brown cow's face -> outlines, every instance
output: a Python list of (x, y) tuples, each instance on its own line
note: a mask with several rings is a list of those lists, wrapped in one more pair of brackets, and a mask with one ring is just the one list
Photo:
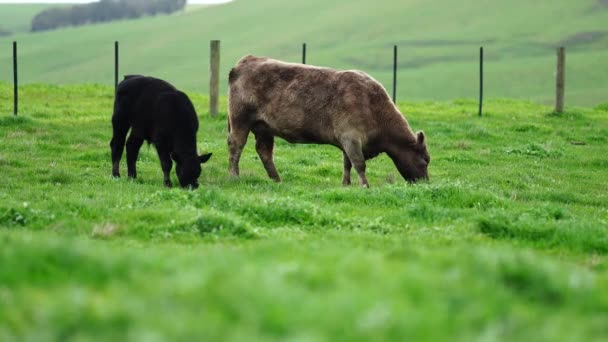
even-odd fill
[(426, 146), (424, 132), (419, 132), (417, 135), (417, 140), (416, 144), (401, 148), (399, 151), (391, 156), (398, 170), (405, 180), (411, 183), (414, 183), (421, 180), (428, 180), (428, 166), (430, 162), (430, 158)]
[(195, 189), (199, 187), (198, 179), (201, 173), (201, 164), (209, 160), (212, 154), (210, 153), (201, 156), (177, 162), (176, 167), (176, 171), (179, 182), (181, 187)]

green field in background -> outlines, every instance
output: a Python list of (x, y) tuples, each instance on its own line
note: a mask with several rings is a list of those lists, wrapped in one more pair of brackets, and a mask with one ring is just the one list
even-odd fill
[[(480, 0), (449, 1), (351, 0), (323, 1), (239, 0), (219, 6), (199, 6), (175, 15), (154, 17), (32, 34), (24, 33), (0, 39), (0, 80), (11, 81), (10, 43), (16, 39), (20, 45), (20, 77), (24, 83), (99, 83), (109, 85), (114, 81), (113, 42), (121, 41), (121, 74), (146, 74), (168, 79), (190, 91), (205, 92), (208, 86), (209, 40), (222, 40), (222, 92), (226, 91), (227, 73), (239, 58), (247, 54), (264, 55), (294, 62), (301, 62), (301, 43), (308, 42), (308, 63), (343, 69), (355, 68), (368, 72), (389, 88), (392, 84), (392, 46), (399, 45), (399, 74), (398, 97), (402, 100), (452, 100), (458, 98), (476, 98), (478, 90), (478, 49), (483, 44), (486, 55), (486, 95), (490, 98), (517, 98), (550, 105), (554, 96), (555, 48), (562, 45), (567, 47), (567, 81), (566, 104), (572, 106), (591, 106), (608, 101), (608, 29), (608, 6), (597, 0), (484, 1)], [(4, 5), (0, 5), (0, 13), (9, 13)], [(17, 16), (25, 20), (31, 20), (27, 15)]]

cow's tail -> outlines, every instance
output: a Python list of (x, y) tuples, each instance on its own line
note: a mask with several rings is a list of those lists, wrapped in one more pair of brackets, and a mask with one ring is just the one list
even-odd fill
[[(228, 77), (229, 83), (229, 91), (228, 89), (229, 95), (229, 104), (231, 100), (232, 87), (233, 83), (237, 80), (238, 76), (238, 72), (237, 72), (236, 68), (232, 68), (229, 73), (229, 79)], [(231, 132), (230, 119), (230, 109), (228, 109), (227, 122), (227, 128), (229, 134)]]
[(237, 70), (235, 69), (237, 68), (232, 68), (230, 72), (229, 73), (229, 84), (231, 84), (235, 82), (238, 78), (239, 75)]

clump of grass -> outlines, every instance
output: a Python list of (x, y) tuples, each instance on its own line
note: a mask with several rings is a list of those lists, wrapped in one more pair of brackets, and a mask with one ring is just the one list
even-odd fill
[(513, 128), (513, 131), (518, 132), (537, 132), (541, 131), (541, 127), (537, 125), (533, 124), (525, 124), (521, 125), (515, 126)]
[(596, 110), (607, 111), (608, 111), (608, 102), (600, 104), (595, 107)]
[(608, 253), (608, 228), (600, 226), (591, 226), (564, 219), (566, 215), (562, 210), (548, 207), (545, 217), (534, 216), (527, 213), (521, 214), (515, 217), (511, 217), (503, 214), (499, 215), (492, 215), (480, 218), (476, 224), (481, 233), (494, 239), (518, 241), (543, 248), (561, 248), (589, 253), (595, 253), (604, 254)]
[(559, 112), (553, 111), (546, 114), (547, 117), (552, 118), (565, 118), (569, 120), (576, 120), (581, 119), (585, 116), (579, 111), (567, 110), (568, 111)]
[(516, 148), (507, 149), (506, 152), (508, 154), (520, 155), (538, 158), (558, 158), (563, 156), (564, 152), (560, 149), (556, 149), (547, 144), (530, 143), (525, 146)]
[(54, 170), (50, 172), (50, 174), (42, 181), (53, 183), (51, 184), (56, 184), (63, 185), (71, 183), (74, 179), (74, 175), (63, 170)]
[(249, 225), (238, 218), (231, 215), (224, 214), (211, 210), (206, 210), (197, 218), (192, 222), (185, 225), (198, 231), (203, 236), (226, 237), (234, 237), (244, 239), (251, 239), (258, 238), (259, 234), (252, 229)]
[(0, 118), (0, 127), (5, 128), (15, 127), (21, 129), (29, 129), (33, 126), (34, 122), (30, 117), (21, 115), (19, 116), (9, 115), (9, 116), (3, 114)]
[(4, 210), (0, 209), (0, 227), (21, 226), (25, 226), (28, 221), (27, 212), (23, 210), (12, 208), (4, 209)]

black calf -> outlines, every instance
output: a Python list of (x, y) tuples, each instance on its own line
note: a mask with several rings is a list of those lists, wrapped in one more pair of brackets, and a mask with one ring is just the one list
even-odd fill
[[(211, 157), (211, 153), (198, 156), (196, 146), (196, 135), (198, 128), (197, 114), (188, 96), (163, 80), (136, 75), (129, 75), (119, 84), (115, 98), (113, 115), (112, 119), (113, 135), (110, 145), (112, 154), (112, 175), (120, 178), (119, 165), (126, 142), (128, 177), (133, 178), (137, 177), (136, 164), (139, 151), (144, 141), (151, 143), (156, 147), (164, 175), (164, 185), (171, 188), (170, 173), (173, 159), (176, 163), (176, 173), (181, 186), (196, 188), (201, 171), (201, 164), (206, 162)], [(125, 139), (130, 128), (129, 138)]]

